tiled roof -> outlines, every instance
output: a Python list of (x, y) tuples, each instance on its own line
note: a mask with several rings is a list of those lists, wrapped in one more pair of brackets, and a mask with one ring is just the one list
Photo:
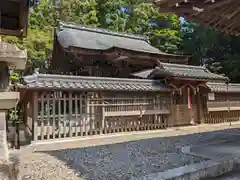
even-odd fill
[(23, 84), (19, 86), (22, 88), (34, 89), (38, 88), (65, 89), (89, 90), (114, 91), (171, 91), (166, 86), (162, 84), (158, 81), (150, 80), (135, 79), (115, 78), (96, 77), (76, 76), (59, 75), (49, 74), (33, 74), (35, 75), (25, 76), (23, 79)]
[(148, 38), (143, 36), (124, 33), (112, 31), (104, 29), (96, 28), (91, 28), (80, 25), (69, 24), (61, 23), (59, 27), (56, 32), (58, 41), (62, 47), (66, 48), (70, 47), (74, 47), (93, 50), (102, 50), (100, 51), (108, 50), (113, 48), (117, 48), (134, 51), (138, 52), (149, 53), (159, 55), (172, 56), (185, 57), (181, 55), (174, 55), (165, 53), (154, 47), (150, 44)]
[(161, 75), (162, 76), (169, 76), (185, 78), (192, 78), (202, 80), (219, 80), (226, 81), (229, 79), (228, 78), (221, 75), (216, 74), (212, 73), (206, 68), (202, 66), (194, 66), (177, 64), (165, 63), (160, 63), (160, 66), (155, 68), (155, 69), (138, 72), (133, 74), (135, 76), (143, 78), (152, 78), (152, 77)]
[(213, 93), (214, 92), (228, 92), (235, 93), (233, 92), (240, 93), (240, 84), (238, 83), (231, 83), (228, 85), (228, 89), (227, 86), (227, 84), (225, 83), (218, 83), (211, 82), (207, 83), (207, 85)]

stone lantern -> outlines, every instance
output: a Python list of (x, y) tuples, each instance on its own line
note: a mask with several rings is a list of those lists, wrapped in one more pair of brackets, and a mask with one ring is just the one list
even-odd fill
[(9, 69), (11, 68), (21, 70), (25, 68), (25, 65), (27, 61), (27, 51), (25, 50), (19, 50), (15, 45), (0, 41), (0, 161), (7, 161), (8, 159), (8, 150), (7, 146), (6, 129), (6, 111), (14, 107), (15, 107), (18, 102), (19, 98), (19, 92), (11, 92), (9, 88)]

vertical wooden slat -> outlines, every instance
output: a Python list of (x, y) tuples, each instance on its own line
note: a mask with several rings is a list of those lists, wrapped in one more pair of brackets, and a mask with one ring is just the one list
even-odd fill
[(127, 118), (125, 118), (123, 119), (124, 123), (124, 131), (127, 132), (128, 131), (127, 127), (128, 129), (127, 122)]
[(59, 92), (58, 93), (58, 138), (61, 138), (61, 111), (62, 113), (61, 106), (61, 96)]
[(32, 106), (33, 106), (32, 111), (33, 109), (32, 113), (33, 117), (32, 115), (33, 121), (33, 140), (36, 140), (34, 141), (38, 140), (38, 131), (37, 127), (38, 128), (37, 122), (38, 116), (37, 118), (38, 114), (38, 93), (36, 92), (33, 93), (33, 97)]
[(75, 119), (76, 117), (75, 122), (75, 136), (78, 136), (78, 125), (79, 127), (78, 122), (79, 121), (78, 118), (79, 118), (78, 111), (78, 105), (77, 101), (78, 103), (77, 99), (78, 101), (77, 97), (77, 93), (76, 92), (74, 96), (75, 104)]
[(73, 119), (72, 113), (73, 109), (72, 106), (73, 100), (72, 96), (72, 92), (70, 92), (68, 93), (69, 97), (68, 99), (69, 105), (69, 113), (68, 111), (69, 115), (69, 137), (72, 137), (72, 117)]
[(90, 115), (89, 112), (89, 107), (90, 109), (89, 104), (89, 94), (86, 93), (85, 97), (86, 105), (86, 111), (85, 115), (86, 115), (84, 122), (85, 136), (89, 135), (88, 134), (87, 125), (89, 122)]
[(63, 137), (66, 137), (67, 131), (66, 123), (67, 119), (66, 110), (66, 95), (64, 91), (63, 98), (63, 104), (64, 102), (63, 107), (64, 112), (63, 117), (63, 125), (64, 123), (63, 132)]
[[(153, 101), (154, 105), (154, 108), (161, 109), (161, 102), (162, 104), (161, 99), (155, 99), (158, 97), (155, 96), (153, 100), (155, 101)], [(157, 121), (157, 116), (159, 115), (155, 114), (153, 118), (155, 119), (153, 119), (154, 125), (153, 126), (155, 130), (156, 128), (157, 130), (158, 126), (157, 122), (158, 123)]]
[(103, 96), (101, 97), (101, 101), (102, 107), (101, 105), (102, 114), (101, 112), (102, 117), (101, 120), (102, 118), (101, 127), (101, 133), (105, 133), (105, 109)]
[(50, 134), (53, 133), (49, 130), (51, 129), (50, 124), (50, 97), (51, 99), (49, 92), (48, 92), (46, 96), (47, 100), (47, 139), (50, 139)]
[(25, 100), (21, 106), (22, 110), (23, 121), (26, 128), (27, 126), (28, 128), (28, 122), (27, 118), (28, 120), (27, 107), (27, 103)]
[(53, 96), (52, 107), (53, 105), (52, 113), (53, 121), (53, 125), (52, 130), (53, 128), (53, 139), (55, 139), (56, 135), (56, 131), (55, 133), (56, 129), (56, 106), (55, 108), (56, 104), (56, 92), (53, 92)]
[(125, 131), (124, 130), (124, 120), (123, 116), (119, 116), (121, 117), (119, 118), (121, 123), (121, 132)]
[(89, 109), (90, 111), (89, 112), (90, 116), (89, 114), (90, 117), (88, 121), (88, 125), (89, 131), (88, 131), (91, 136), (92, 134), (92, 124), (93, 118), (92, 120), (93, 116), (93, 113), (94, 115), (93, 110), (93, 104), (94, 106), (92, 98), (93, 99), (94, 97), (94, 95), (92, 96), (91, 97), (89, 100)]
[(44, 125), (45, 127), (44, 123), (45, 119), (44, 121), (45, 114), (44, 111), (45, 113), (44, 102), (44, 94), (41, 94), (40, 100), (41, 106), (41, 114), (40, 112), (41, 118), (41, 140), (45, 139), (44, 138), (44, 133), (45, 135), (44, 130)]
[[(79, 119), (80, 125), (80, 134), (82, 137), (84, 133), (84, 129), (86, 133), (86, 130), (85, 125), (87, 117), (86, 114), (87, 111), (86, 110), (87, 106), (86, 108), (86, 99), (87, 101), (86, 95), (79, 95), (78, 97), (79, 101), (78, 108), (79, 106), (79, 111), (78, 111), (80, 115), (80, 121)], [(85, 111), (84, 113), (83, 110), (83, 102), (85, 107)], [(85, 113), (85, 116), (84, 114)]]
[(116, 117), (113, 117), (113, 132), (114, 134), (117, 130), (116, 125), (116, 121), (117, 121)]

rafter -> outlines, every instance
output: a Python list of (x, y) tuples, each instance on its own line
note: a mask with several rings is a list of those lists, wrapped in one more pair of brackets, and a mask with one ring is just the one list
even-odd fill
[(211, 28), (217, 29), (217, 30), (231, 34), (238, 35), (240, 34), (240, 27), (239, 29), (240, 23), (240, 0), (167, 0), (158, 0), (154, 3), (161, 8), (160, 9), (166, 12), (170, 12), (175, 13), (179, 15), (187, 15), (187, 18), (193, 20), (197, 21)]

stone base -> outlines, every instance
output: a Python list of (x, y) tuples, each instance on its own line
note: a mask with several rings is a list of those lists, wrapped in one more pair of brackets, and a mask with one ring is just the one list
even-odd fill
[(0, 111), (0, 161), (7, 161), (8, 159), (8, 148), (7, 143), (6, 128), (6, 122), (5, 117), (6, 115), (4, 111)]
[(9, 154), (7, 142), (6, 129), (6, 124), (5, 115), (6, 117), (5, 111), (0, 111), (0, 180), (20, 180), (20, 171), (19, 173), (20, 166), (19, 155), (17, 151), (13, 153)]
[(20, 174), (20, 162), (18, 154), (14, 154), (16, 153), (10, 155), (10, 159), (7, 161), (0, 161), (0, 179), (3, 180), (19, 180), (21, 179)]

